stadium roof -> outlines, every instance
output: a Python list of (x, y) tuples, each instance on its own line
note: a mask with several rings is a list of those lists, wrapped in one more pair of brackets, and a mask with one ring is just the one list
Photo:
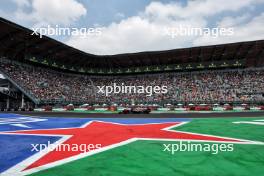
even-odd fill
[(264, 59), (264, 40), (253, 41), (218, 45), (187, 48), (163, 51), (144, 52), (136, 53), (113, 55), (108, 55), (100, 56), (86, 53), (45, 36), (42, 38), (36, 35), (31, 35), (33, 31), (4, 19), (0, 17), (0, 52), (1, 56), (5, 56), (19, 60), (23, 60), (28, 55), (38, 58), (48, 58), (57, 63), (62, 63), (66, 65), (87, 67), (92, 68), (117, 68), (162, 65), (189, 63), (199, 63), (226, 60), (236, 60), (245, 59), (247, 66), (251, 66), (264, 65), (263, 61)]

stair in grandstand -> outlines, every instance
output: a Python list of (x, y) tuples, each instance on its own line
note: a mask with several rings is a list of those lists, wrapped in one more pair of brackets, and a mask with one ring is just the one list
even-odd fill
[[(27, 91), (24, 89), (14, 81), (8, 76), (7, 75), (3, 70), (0, 70), (1, 75), (7, 80), (15, 87), (23, 93), (30, 99), (35, 103), (37, 103), (40, 101), (34, 97), (29, 91)], [(5, 91), (2, 92), (4, 93), (0, 92), (0, 93), (10, 96), (10, 97), (15, 96), (13, 91), (12, 91), (8, 93)], [(0, 59), (3, 60), (3, 58)]]
[(1, 93), (10, 97), (17, 99), (18, 97), (17, 92), (11, 90), (5, 87), (0, 87), (0, 93)]

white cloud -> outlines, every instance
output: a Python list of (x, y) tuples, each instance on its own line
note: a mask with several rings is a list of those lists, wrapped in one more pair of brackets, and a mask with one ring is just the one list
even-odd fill
[(26, 6), (30, 6), (30, 1), (28, 0), (13, 0), (14, 3), (20, 8)]
[[(257, 39), (263, 36), (260, 31), (263, 28), (262, 17), (251, 19), (253, 17), (248, 12), (240, 17), (226, 17), (223, 15), (227, 12), (239, 12), (244, 11), (244, 9), (252, 10), (257, 3), (264, 3), (264, 0), (243, 0), (239, 1), (235, 0), (197, 0), (195, 1), (189, 1), (185, 6), (179, 3), (172, 3), (164, 4), (160, 2), (153, 2), (148, 5), (143, 12), (138, 15), (124, 19), (118, 23), (112, 23), (111, 25), (103, 27), (102, 35), (84, 38), (76, 36), (72, 36), (66, 43), (72, 46), (90, 53), (103, 55), (106, 54), (113, 54), (133, 52), (172, 49), (183, 47), (189, 47), (194, 45), (211, 44), (226, 42), (234, 40)], [(217, 38), (193, 36), (183, 36), (172, 39), (172, 38), (164, 34), (164, 27), (177, 27), (180, 25), (186, 25), (190, 27), (201, 28), (207, 27), (210, 22), (207, 18), (217, 16), (215, 15), (225, 17), (215, 24), (214, 25), (230, 27), (231, 26), (235, 28), (235, 35), (233, 39), (221, 37)], [(250, 33), (251, 27), (249, 30), (251, 24), (254, 28)], [(248, 20), (249, 22), (245, 24)]]
[(224, 27), (224, 25), (228, 25), (228, 26), (233, 28), (234, 30), (234, 35), (232, 36), (219, 36), (218, 38), (208, 37), (200, 37), (193, 41), (194, 46), (204, 45), (217, 44), (225, 43), (238, 42), (242, 40), (245, 41), (255, 40), (264, 39), (264, 34), (263, 30), (264, 22), (264, 12), (260, 15), (255, 17), (247, 23), (243, 23), (243, 20), (239, 21), (242, 23), (237, 22), (236, 19), (240, 19), (244, 19), (243, 15), (241, 18), (239, 17), (233, 18), (229, 17), (228, 19), (224, 19), (219, 23), (220, 27)]
[(47, 24), (54, 25), (59, 24), (68, 25), (77, 20), (82, 16), (86, 14), (86, 8), (80, 3), (75, 0), (33, 0), (31, 1), (31, 5), (32, 11), (29, 13), (25, 12), (23, 8), (21, 6), (25, 5), (29, 6), (29, 1), (27, 0), (13, 0), (17, 3), (18, 9), (15, 15), (18, 20), (27, 21), (33, 22), (34, 26), (39, 26)]
[(250, 19), (251, 15), (248, 13), (244, 14), (242, 16), (232, 17), (224, 17), (219, 23), (218, 21), (218, 26), (221, 27), (232, 27), (236, 25), (239, 25), (244, 23), (248, 20)]
[(192, 26), (203, 27), (207, 24), (204, 20), (196, 18), (197, 19), (193, 19), (178, 21), (170, 21), (165, 25), (158, 21), (151, 21), (148, 19), (137, 16), (120, 21), (120, 23), (112, 23), (110, 26), (102, 28), (102, 36), (94, 36), (85, 38), (78, 36), (72, 36), (67, 42), (67, 44), (88, 52), (96, 54), (110, 54), (123, 53), (136, 52), (150, 50), (166, 50), (164, 49), (179, 47), (183, 45), (187, 42), (191, 42), (193, 39), (193, 37), (177, 37), (177, 40), (172, 38), (165, 34), (164, 27), (173, 27), (185, 24)]
[(187, 5), (183, 6), (179, 3), (174, 3), (164, 4), (160, 2), (154, 2), (149, 5), (146, 9), (145, 13), (148, 15), (153, 15), (160, 17), (164, 17), (166, 18), (172, 16), (170, 17), (185, 18), (190, 18), (198, 16), (202, 17), (206, 17), (218, 14), (223, 12), (230, 11), (237, 11), (242, 9), (243, 8), (248, 8), (253, 5), (264, 2), (264, 0), (243, 0), (239, 1), (235, 0), (196, 0), (194, 1), (188, 1)]
[(118, 19), (122, 19), (126, 16), (124, 14), (119, 12), (120, 13), (115, 14), (115, 18)]

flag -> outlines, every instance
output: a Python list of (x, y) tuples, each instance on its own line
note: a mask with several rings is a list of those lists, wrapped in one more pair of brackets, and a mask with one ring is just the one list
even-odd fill
[(225, 118), (197, 119), (163, 118), (95, 118), (32, 117), (10, 114), (2, 114), (0, 117), (0, 175), (6, 176), (23, 175), (41, 176), (98, 175), (199, 175), (260, 175), (263, 173), (264, 153), (264, 138), (263, 134), (264, 122), (263, 118)]

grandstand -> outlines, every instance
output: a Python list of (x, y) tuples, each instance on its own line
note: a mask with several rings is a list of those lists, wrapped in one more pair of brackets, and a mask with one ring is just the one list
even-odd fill
[[(63, 106), (69, 104), (80, 105), (85, 104), (96, 105), (111, 105), (116, 104), (124, 106), (133, 104), (156, 105), (160, 106), (181, 104), (185, 105), (192, 104), (239, 104), (262, 105), (264, 101), (264, 40), (217, 45), (161, 51), (100, 56), (88, 54), (71, 47), (45, 36), (42, 39), (35, 35), (31, 35), (32, 31), (23, 27), (1, 18), (0, 21), (0, 71), (4, 78), (0, 80), (1, 109), (29, 109), (48, 105), (59, 106)], [(125, 84), (134, 86), (141, 85), (164, 85), (168, 87), (168, 94), (156, 94), (149, 97), (144, 94), (113, 94), (106, 96), (97, 93), (96, 86), (111, 85), (114, 83)]]

